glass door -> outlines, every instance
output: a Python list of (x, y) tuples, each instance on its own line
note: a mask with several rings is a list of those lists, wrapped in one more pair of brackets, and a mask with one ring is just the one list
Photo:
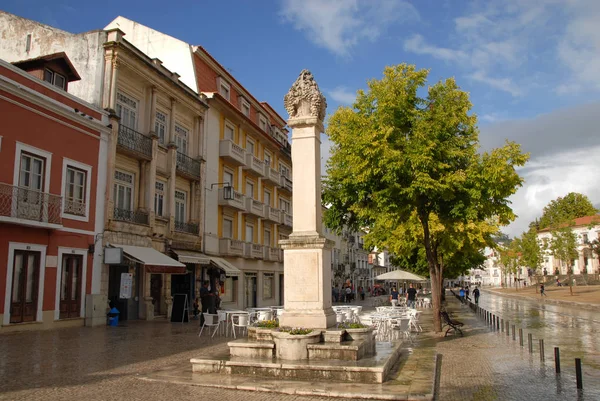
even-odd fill
[(60, 319), (75, 318), (80, 316), (81, 301), (82, 293), (81, 289), (83, 256), (79, 255), (64, 255), (62, 262), (60, 296)]

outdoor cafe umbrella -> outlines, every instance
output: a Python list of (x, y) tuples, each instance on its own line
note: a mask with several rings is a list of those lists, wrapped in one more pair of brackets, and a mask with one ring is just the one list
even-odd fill
[(428, 279), (419, 275), (403, 270), (400, 269), (382, 274), (375, 277), (376, 280), (397, 280), (418, 281), (425, 281)]

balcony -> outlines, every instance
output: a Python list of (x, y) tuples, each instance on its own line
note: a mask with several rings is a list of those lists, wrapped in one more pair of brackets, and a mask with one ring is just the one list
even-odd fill
[(264, 257), (263, 250), (263, 246), (258, 244), (250, 244), (251, 253), (251, 257), (254, 258), (261, 259)]
[(219, 251), (221, 255), (226, 256), (236, 256), (243, 257), (244, 253), (245, 243), (241, 241), (228, 238), (220, 238), (219, 243)]
[(292, 215), (283, 211), (281, 212), (282, 216), (281, 224), (285, 225), (283, 226), (293, 227), (293, 220)]
[(250, 214), (254, 215), (258, 217), (263, 218), (265, 217), (265, 205), (261, 202), (251, 198), (246, 197), (246, 206), (245, 211)]
[(222, 206), (226, 206), (242, 211), (246, 210), (246, 199), (244, 195), (234, 190), (233, 187), (225, 187), (219, 189), (218, 198), (218, 204)]
[(148, 160), (152, 160), (152, 139), (130, 128), (123, 125), (119, 125), (118, 146), (121, 149), (135, 157)]
[(269, 164), (265, 163), (264, 172), (264, 176), (265, 180), (269, 181), (274, 184), (277, 185), (281, 185), (281, 175), (277, 169), (273, 169)]
[(139, 209), (135, 211), (126, 209), (114, 208), (114, 212), (113, 216), (114, 220), (143, 225), (149, 225), (149, 214), (146, 210)]
[(64, 202), (64, 213), (66, 214), (85, 217), (86, 213), (86, 203), (73, 200), (65, 199)]
[(199, 235), (199, 224), (194, 222), (189, 222), (187, 223), (179, 221), (175, 221), (175, 231), (177, 232), (190, 234), (195, 235)]
[(287, 177), (282, 175), (281, 178), (281, 184), (280, 182), (281, 189), (285, 190), (291, 193), (293, 188), (292, 180)]
[(231, 140), (226, 139), (220, 141), (219, 146), (219, 156), (238, 166), (244, 166), (246, 163), (246, 151), (241, 147), (237, 145)]
[(251, 154), (246, 154), (246, 163), (244, 169), (248, 170), (248, 172), (255, 174), (262, 177), (264, 174), (264, 170), (265, 166), (263, 161)]
[(201, 164), (199, 160), (196, 160), (180, 152), (177, 152), (176, 166), (176, 170), (183, 175), (195, 180), (200, 180)]
[(283, 261), (283, 250), (279, 248), (269, 247), (265, 246), (264, 249), (264, 259), (270, 261), (279, 262)]
[(266, 219), (273, 222), (277, 224), (281, 224), (281, 210), (268, 206), (266, 206), (265, 216), (265, 220)]
[(22, 220), (23, 224), (27, 225), (27, 222), (34, 222), (38, 225), (47, 226), (53, 225), (58, 226), (62, 225), (61, 211), (62, 205), (62, 197), (42, 192), (10, 185), (4, 183), (0, 183), (0, 221), (4, 221), (13, 222), (12, 218)]

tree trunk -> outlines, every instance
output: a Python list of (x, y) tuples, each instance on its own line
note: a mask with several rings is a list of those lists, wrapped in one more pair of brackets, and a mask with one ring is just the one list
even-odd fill
[(424, 232), (424, 244), (426, 252), (426, 257), (429, 269), (432, 289), (433, 326), (434, 332), (441, 332), (442, 330), (440, 313), (441, 311), (441, 287), (440, 283), (441, 279), (440, 269), (432, 247), (428, 222), (428, 215), (427, 211), (420, 210), (418, 213)]

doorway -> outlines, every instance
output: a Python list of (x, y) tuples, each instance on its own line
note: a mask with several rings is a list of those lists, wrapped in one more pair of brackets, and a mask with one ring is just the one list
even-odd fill
[(187, 265), (187, 274), (171, 274), (171, 295), (180, 294), (187, 294), (188, 298), (189, 306), (191, 306), (195, 297), (195, 288), (194, 284), (195, 270), (195, 265)]
[(153, 299), (154, 309), (154, 315), (157, 316), (161, 315), (161, 306), (162, 284), (162, 274), (151, 274), (150, 283), (150, 295)]
[(80, 317), (81, 303), (81, 290), (83, 255), (64, 255), (62, 261), (60, 291), (59, 318), (63, 319)]
[[(140, 278), (140, 270), (139, 265), (136, 264), (134, 268), (126, 265), (114, 265), (109, 267), (109, 277), (108, 300), (120, 311), (119, 320), (135, 320), (139, 318), (139, 300)], [(131, 289), (131, 294), (130, 298), (120, 298), (121, 292), (121, 286), (122, 274), (131, 272), (132, 276)]]
[(32, 322), (36, 320), (38, 297), (39, 276), (40, 262), (40, 252), (21, 251), (19, 250), (14, 253), (13, 279), (11, 295), (10, 323)]
[(248, 308), (257, 307), (257, 278), (256, 274), (246, 274), (246, 307)]
[(279, 276), (279, 304), (280, 306), (284, 306), (284, 276), (285, 275), (281, 274)]

